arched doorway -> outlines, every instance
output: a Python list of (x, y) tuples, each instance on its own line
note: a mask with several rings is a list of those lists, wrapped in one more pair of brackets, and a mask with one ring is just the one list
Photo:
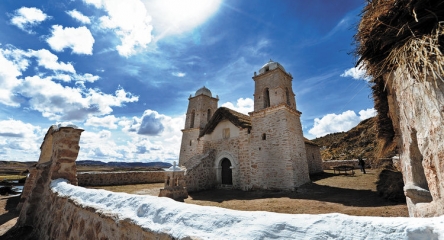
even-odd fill
[(221, 162), (222, 174), (222, 184), (232, 185), (232, 172), (231, 165), (232, 167), (230, 160), (226, 158), (223, 158)]

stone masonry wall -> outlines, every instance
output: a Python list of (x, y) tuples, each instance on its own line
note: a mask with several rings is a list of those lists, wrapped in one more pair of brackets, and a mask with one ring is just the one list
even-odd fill
[(319, 146), (308, 144), (306, 142), (305, 146), (307, 159), (309, 170), (309, 174), (319, 173), (323, 171), (321, 155), (320, 153)]
[(389, 105), (389, 115), (392, 120), (396, 134), (399, 136), (400, 160), (405, 185), (404, 190), (406, 197), (410, 216), (421, 217), (444, 215), (444, 132), (443, 128), (444, 122), (444, 82), (440, 79), (414, 79), (410, 76), (406, 75), (404, 70), (398, 69), (394, 74), (384, 76), (385, 81), (387, 85)]
[(195, 156), (188, 161), (183, 165), (187, 168), (185, 175), (186, 187), (188, 192), (192, 192), (214, 188), (216, 184), (216, 178), (215, 169), (213, 165), (214, 164), (215, 150), (211, 150), (203, 154)]
[(77, 172), (78, 186), (100, 186), (119, 185), (136, 184), (155, 183), (159, 183), (164, 182), (165, 176), (165, 171), (134, 171), (130, 172)]
[(271, 107), (261, 111), (252, 113), (251, 116), (253, 128), (251, 132), (251, 183), (254, 188), (270, 189), (293, 190), (294, 188), (310, 181), (309, 176), (306, 158), (305, 143), (302, 134), (302, 130), (297, 111), (289, 109), (286, 105), (283, 104), (275, 107)]
[(49, 129), (45, 136), (44, 141), (41, 147), (42, 151), (38, 162), (36, 166), (30, 170), (30, 175), (25, 184), (24, 188), (25, 190), (21, 196), (19, 204), (17, 208), (21, 210), (18, 222), (21, 225), (29, 225), (33, 223), (35, 218), (39, 217), (34, 210), (38, 208), (45, 199), (44, 194), (49, 191), (49, 185), (51, 180), (59, 178), (67, 179), (72, 185), (77, 185), (76, 170), (75, 162), (78, 154), (79, 148), (80, 135), (83, 130), (72, 127), (58, 127), (53, 125)]
[(199, 135), (199, 128), (195, 128), (193, 129), (186, 129), (182, 130), (182, 138), (180, 151), (179, 158), (179, 166), (181, 166), (185, 165), (187, 161), (191, 158), (196, 155), (202, 154), (201, 149), (198, 145), (201, 143), (198, 139)]
[[(91, 207), (83, 207), (68, 197), (62, 197), (52, 191), (51, 186), (51, 182), (56, 178), (62, 178), (66, 179), (68, 183), (77, 185), (75, 162), (78, 154), (80, 135), (83, 130), (72, 127), (63, 127), (59, 128), (52, 126), (47, 133), (41, 148), (42, 152), (36, 166), (30, 171), (30, 175), (25, 184), (19, 208), (21, 209), (16, 228), (27, 226), (32, 228), (31, 236), (35, 239), (173, 239), (171, 236), (161, 231), (153, 232), (139, 226), (128, 220), (117, 220), (117, 212), (112, 213), (100, 211)], [(91, 191), (100, 191), (98, 190), (88, 190)]]
[(116, 221), (115, 213), (100, 213), (99, 209), (89, 208), (85, 208), (76, 204), (75, 202), (65, 197), (61, 197), (50, 190), (44, 193), (44, 199), (39, 207), (33, 210), (37, 216), (33, 220), (32, 226), (34, 230), (33, 236), (37, 239), (142, 239), (172, 239), (170, 235), (160, 232), (151, 232), (135, 224), (128, 220), (122, 220)]

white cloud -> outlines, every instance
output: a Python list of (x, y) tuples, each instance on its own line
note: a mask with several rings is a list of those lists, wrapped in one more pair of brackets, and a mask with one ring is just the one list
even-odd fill
[(82, 160), (97, 160), (110, 161), (118, 159), (121, 159), (126, 156), (120, 152), (125, 148), (116, 144), (114, 140), (111, 132), (107, 130), (101, 130), (103, 131), (95, 132), (87, 131), (83, 132), (81, 136), (79, 145), (81, 150), (77, 159)]
[(29, 63), (27, 59), (25, 58), (26, 54), (24, 51), (16, 49), (11, 50), (9, 49), (0, 49), (0, 98), (0, 103), (9, 106), (19, 107), (19, 104), (15, 96), (14, 89), (22, 82), (17, 78), (22, 75), (22, 71), (28, 67)]
[(233, 103), (229, 102), (222, 104), (223, 107), (226, 107), (242, 113), (248, 115), (248, 112), (252, 112), (254, 109), (254, 103), (253, 99), (249, 98), (239, 98), (236, 103), (236, 106), (233, 105)]
[(372, 109), (362, 110), (359, 112), (360, 116), (357, 116), (355, 112), (350, 110), (344, 112), (338, 115), (333, 113), (332, 114), (328, 114), (321, 118), (322, 119), (316, 118), (314, 120), (314, 126), (309, 131), (309, 133), (317, 137), (320, 137), (330, 133), (340, 132), (347, 131), (354, 127), (361, 121), (371, 117), (375, 116), (376, 112), (372, 107)]
[(67, 14), (81, 23), (85, 24), (89, 24), (91, 23), (90, 19), (86, 16), (84, 15), (80, 12), (75, 9), (74, 10), (68, 11), (66, 11)]
[(41, 78), (37, 76), (26, 77), (20, 89), (20, 94), (30, 99), (29, 104), (31, 109), (41, 112), (43, 116), (52, 120), (80, 121), (89, 117), (109, 114), (113, 111), (111, 107), (120, 106), (124, 103), (137, 101), (138, 97), (124, 91), (124, 89), (118, 89), (114, 95), (106, 94), (93, 89), (83, 89), (67, 87), (54, 82), (49, 77), (45, 78)]
[(172, 75), (178, 77), (182, 77), (186, 76), (186, 73), (182, 72), (172, 72)]
[(68, 27), (65, 28), (59, 25), (53, 25), (52, 28), (52, 36), (46, 39), (47, 42), (53, 50), (58, 51), (62, 51), (66, 48), (71, 48), (73, 53), (79, 54), (83, 54), (92, 55), (93, 45), (95, 41), (89, 29), (84, 26), (78, 28), (74, 28)]
[(13, 16), (11, 19), (11, 23), (24, 31), (28, 32), (29, 33), (34, 33), (28, 28), (30, 28), (37, 25), (45, 20), (49, 18), (48, 16), (39, 9), (35, 8), (22, 7), (14, 12)]
[(100, 1), (90, 0), (84, 0), (85, 3), (92, 4), (98, 8), (104, 9), (108, 15), (100, 17), (101, 24), (101, 28), (113, 30), (120, 39), (122, 43), (116, 47), (116, 48), (120, 55), (127, 57), (136, 53), (139, 48), (145, 48), (151, 41), (151, 32), (153, 28), (151, 24), (151, 18), (147, 13), (145, 6), (138, 0), (117, 1), (111, 0), (104, 0)]
[(360, 120), (364, 120), (375, 116), (377, 115), (377, 111), (373, 108), (368, 109), (359, 111), (360, 119)]
[(354, 67), (346, 70), (339, 76), (344, 77), (351, 77), (356, 80), (361, 80), (370, 81), (371, 79), (371, 77), (366, 74), (365, 67), (361, 65), (356, 67)]
[(33, 51), (35, 50), (30, 50), (30, 55), (36, 57), (37, 59), (38, 65), (41, 66), (45, 67), (47, 69), (57, 71), (63, 71), (73, 73), (75, 73), (74, 66), (70, 63), (57, 62), (58, 58), (58, 57), (49, 51), (45, 49), (39, 49), (41, 50)]
[[(37, 161), (38, 154), (40, 149), (39, 149), (44, 133), (40, 127), (27, 123), (17, 120), (11, 119), (6, 120), (0, 120), (0, 148), (2, 149), (2, 153), (0, 155), (3, 159), (14, 160), (26, 160), (30, 161), (32, 160)], [(18, 151), (22, 156), (26, 156), (28, 159), (17, 159), (12, 153), (17, 154)], [(28, 157), (35, 157), (33, 159)]]
[[(179, 153), (182, 134), (180, 130), (183, 128), (185, 116), (176, 117), (172, 117), (164, 115), (152, 110), (146, 110), (141, 117), (134, 117), (130, 119), (123, 118), (119, 119), (112, 116), (106, 120), (108, 116), (103, 118), (94, 118), (94, 124), (92, 120), (87, 125), (92, 125), (105, 127), (104, 125), (110, 124), (112, 125), (118, 122), (118, 126), (121, 127), (124, 133), (128, 134), (125, 141), (118, 144), (114, 141), (117, 139), (113, 133), (107, 130), (103, 130), (98, 132), (85, 131), (82, 135), (80, 145), (81, 149), (78, 159), (99, 159), (103, 161), (114, 161), (118, 160), (131, 161), (139, 161), (143, 162), (150, 161), (177, 161)], [(162, 131), (159, 131), (158, 124), (163, 126)], [(155, 133), (147, 136), (146, 132)], [(148, 115), (148, 120), (144, 119)], [(153, 126), (152, 122), (156, 122)], [(142, 132), (142, 134), (137, 133)]]
[(117, 129), (117, 127), (118, 127), (116, 123), (119, 119), (117, 118), (113, 115), (108, 115), (104, 117), (91, 117), (86, 120), (85, 125), (87, 126), (102, 127), (110, 129)]
[(93, 75), (89, 73), (85, 73), (87, 74), (80, 75), (76, 74), (75, 76), (74, 74), (74, 79), (78, 81), (82, 81), (91, 82), (91, 83), (96, 81), (101, 78), (100, 77), (96, 75)]
[[(120, 55), (128, 57), (146, 48), (153, 39), (155, 37), (156, 41), (166, 36), (178, 34), (188, 31), (201, 24), (213, 14), (214, 14), (221, 4), (221, 0), (166, 0), (158, 1), (136, 0), (119, 1), (111, 0), (83, 0), (85, 3), (93, 5), (97, 8), (105, 10), (107, 15), (100, 17), (100, 28), (113, 30), (119, 38), (121, 42), (116, 48)], [(153, 36), (153, 31), (155, 31), (156, 36)]]

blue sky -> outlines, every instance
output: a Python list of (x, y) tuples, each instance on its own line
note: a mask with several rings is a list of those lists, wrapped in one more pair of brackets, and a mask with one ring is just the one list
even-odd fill
[(2, 0), (0, 6), (0, 160), (37, 161), (40, 153), (39, 147), (48, 128), (53, 124), (74, 124), (86, 130), (81, 137), (79, 160), (91, 159), (106, 161), (177, 161), (184, 120), (189, 96), (204, 85), (220, 98), (219, 104), (246, 113), (253, 110), (253, 74), (271, 59), (280, 63), (293, 75), (293, 90), (296, 95), (297, 109), (303, 113), (301, 119), (305, 136), (310, 139), (333, 132), (347, 131), (361, 121), (375, 114), (369, 84), (362, 71), (354, 67), (353, 36), (365, 1), (349, 0), (274, 1), (267, 0), (70, 0), (62, 1)]

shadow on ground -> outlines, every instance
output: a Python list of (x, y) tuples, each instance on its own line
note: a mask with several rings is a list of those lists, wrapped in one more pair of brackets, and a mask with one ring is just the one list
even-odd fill
[[(301, 186), (294, 191), (250, 191), (232, 190), (216, 189), (197, 192), (189, 193), (193, 200), (198, 200), (222, 203), (222, 202), (232, 200), (249, 200), (271, 198), (285, 198), (307, 200), (314, 200), (324, 202), (328, 202), (341, 204), (345, 206), (362, 207), (377, 207), (399, 205), (397, 203), (386, 200), (380, 197), (376, 191), (368, 190), (346, 188), (323, 185), (316, 183), (317, 181), (333, 177), (339, 177), (348, 178), (344, 181), (350, 181), (352, 185), (354, 181), (358, 181), (359, 176), (353, 175), (341, 175), (325, 172), (324, 173), (311, 176), (313, 182)], [(374, 175), (371, 173), (366, 176)]]
[(5, 209), (4, 213), (0, 215), (0, 225), (2, 225), (12, 219), (16, 217), (18, 217), (19, 212), (16, 209), (18, 203), (20, 199), (20, 195), (16, 195), (18, 196), (12, 196), (7, 198), (6, 204), (4, 208)]

